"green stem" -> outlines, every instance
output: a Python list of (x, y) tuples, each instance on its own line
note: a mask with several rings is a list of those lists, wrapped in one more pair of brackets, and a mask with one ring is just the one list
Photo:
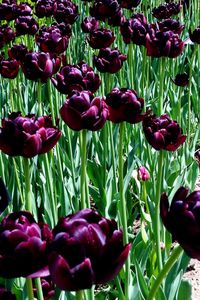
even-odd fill
[(32, 283), (32, 279), (30, 278), (26, 278), (26, 284), (27, 288), (28, 300), (34, 300), (33, 288)]
[(44, 300), (43, 293), (42, 289), (41, 280), (40, 278), (35, 278), (35, 283), (37, 291), (38, 300)]
[(75, 300), (82, 300), (83, 298), (84, 293), (83, 292), (85, 291), (81, 290), (79, 291), (77, 291), (75, 295)]
[(128, 53), (128, 62), (130, 74), (130, 88), (134, 88), (134, 77), (133, 62), (134, 62), (133, 57), (133, 44), (131, 43), (129, 44)]
[(166, 263), (161, 271), (153, 284), (152, 288), (151, 289), (147, 298), (147, 300), (153, 300), (163, 280), (169, 272), (173, 266), (174, 264), (182, 253), (183, 253), (183, 249), (179, 246), (177, 246), (173, 251)]
[(94, 286), (92, 286), (90, 290), (89, 288), (87, 291), (87, 294), (88, 300), (94, 300), (95, 299), (94, 294)]
[(42, 96), (42, 85), (40, 80), (38, 81), (37, 92), (38, 107), (38, 112), (41, 117), (42, 113), (42, 104), (41, 102), (42, 98), (41, 100)]
[(81, 190), (81, 209), (83, 209), (90, 206), (89, 204), (89, 200), (87, 198), (86, 200), (86, 195), (85, 191), (86, 191), (85, 187), (86, 183), (86, 164), (87, 156), (86, 152), (87, 140), (87, 130), (83, 129), (80, 133), (81, 137), (81, 176), (80, 180)]
[(156, 194), (156, 204), (155, 202), (156, 208), (156, 214), (155, 223), (156, 231), (155, 229), (156, 239), (156, 249), (157, 255), (158, 269), (159, 273), (162, 269), (162, 259), (160, 243), (160, 199), (162, 186), (163, 168), (163, 160), (164, 154), (163, 150), (160, 150), (159, 154), (158, 163), (157, 181)]
[(25, 185), (25, 207), (28, 211), (32, 212), (31, 194), (31, 175), (30, 171), (29, 158), (25, 158), (24, 156), (24, 169)]
[(13, 158), (13, 162), (15, 174), (17, 185), (18, 191), (20, 196), (21, 204), (22, 206), (24, 203), (24, 198), (22, 192), (20, 181), (18, 172), (17, 167), (17, 166), (14, 156)]
[(54, 114), (55, 109), (53, 104), (52, 95), (51, 86), (51, 82), (49, 78), (47, 82), (48, 95), (51, 109), (52, 121), (53, 125), (55, 125), (55, 112)]
[(114, 145), (113, 134), (113, 127), (111, 122), (108, 122), (108, 126), (110, 138), (111, 154), (113, 155), (111, 156), (112, 160), (113, 171), (114, 185), (115, 193), (118, 192), (117, 178), (116, 173), (116, 162), (115, 158), (116, 158)]
[(160, 58), (160, 80), (159, 97), (159, 103), (158, 114), (161, 115), (162, 115), (163, 111), (163, 107), (164, 95), (164, 86), (165, 70), (165, 58)]
[[(126, 203), (124, 189), (124, 184), (123, 167), (124, 169), (123, 155), (124, 135), (125, 123), (123, 122), (121, 123), (120, 124), (120, 128), (119, 147), (119, 186), (120, 200), (119, 205), (120, 203), (119, 212), (121, 221), (123, 229), (123, 232), (124, 244), (128, 244), (128, 235), (127, 220)], [(128, 257), (128, 258), (125, 265), (125, 299), (129, 300), (128, 292), (130, 277), (130, 257)]]

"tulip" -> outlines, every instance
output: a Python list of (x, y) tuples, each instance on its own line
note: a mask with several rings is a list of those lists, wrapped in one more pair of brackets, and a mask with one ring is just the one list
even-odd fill
[(158, 19), (167, 19), (171, 17), (172, 15), (176, 15), (181, 11), (182, 5), (179, 3), (173, 3), (173, 2), (171, 3), (161, 4), (160, 6), (153, 8), (152, 13), (153, 16)]
[(195, 153), (195, 159), (196, 159), (199, 166), (200, 166), (200, 150), (197, 150)]
[(25, 117), (21, 116), (21, 113), (11, 113), (8, 118), (2, 120), (2, 126), (0, 129), (0, 150), (6, 154), (13, 156), (33, 157), (39, 154), (42, 154), (47, 152), (54, 147), (61, 135), (60, 130), (56, 127), (52, 125), (51, 117), (44, 116), (37, 118), (33, 115), (29, 115)]
[(123, 63), (127, 58), (127, 56), (119, 52), (120, 51), (116, 48), (113, 49), (109, 48), (103, 48), (101, 49), (100, 50), (98, 56), (94, 55), (93, 62), (94, 60), (94, 64), (98, 71), (102, 72), (103, 73), (107, 72), (110, 73), (115, 73), (119, 71), (122, 67)]
[(188, 195), (189, 191), (185, 187), (180, 187), (175, 194), (173, 198), (170, 207), (167, 195), (164, 193), (161, 195), (160, 210), (162, 220), (167, 230), (172, 234), (173, 240), (176, 240), (181, 246), (184, 250), (188, 256), (200, 260), (200, 245), (199, 238), (200, 226), (199, 222), (200, 210), (200, 190), (195, 191)]
[(169, 151), (174, 151), (181, 145), (185, 142), (186, 138), (186, 136), (182, 134), (182, 130), (179, 125), (176, 121), (170, 119), (170, 117), (166, 114), (157, 117), (155, 115), (151, 115), (144, 118), (143, 123), (143, 128), (145, 136), (147, 140), (152, 147), (157, 150), (161, 150), (163, 149)]
[(4, 47), (3, 46), (13, 40), (14, 40), (16, 34), (15, 34), (10, 26), (6, 25), (0, 25), (0, 49)]
[(33, 17), (29, 16), (20, 16), (16, 19), (15, 24), (16, 32), (17, 36), (25, 35), (26, 34), (35, 35), (39, 28), (39, 24), (38, 23)]
[(113, 31), (112, 31), (108, 29), (100, 28), (96, 30), (91, 32), (87, 40), (89, 44), (93, 49), (97, 49), (104, 48), (108, 47), (114, 42), (115, 38)]
[(82, 31), (85, 33), (89, 33), (98, 29), (99, 23), (94, 17), (85, 17), (82, 22), (81, 25)]
[(104, 284), (113, 279), (119, 272), (128, 256), (131, 246), (130, 244), (123, 246), (123, 235), (122, 230), (118, 230), (116, 222), (105, 218), (100, 215), (92, 209), (84, 209), (76, 213), (60, 219), (53, 231), (54, 238), (49, 251), (49, 267), (53, 282), (62, 290), (75, 291), (90, 288), (94, 284)]
[(0, 73), (2, 77), (12, 79), (16, 78), (18, 74), (19, 68), (19, 62), (17, 60), (13, 59), (10, 59), (6, 60), (2, 60), (0, 63)]
[(109, 17), (108, 17), (107, 21), (108, 19), (108, 24), (114, 27), (119, 26), (122, 24), (124, 18), (122, 9), (119, 10), (113, 15)]
[[(42, 289), (43, 295), (44, 300), (48, 300), (52, 299), (52, 298), (55, 294), (55, 288), (50, 276), (46, 276), (48, 277), (40, 278), (41, 282)], [(37, 290), (34, 286), (33, 291), (34, 291), (34, 295), (37, 299)]]
[(47, 254), (46, 250), (47, 244), (51, 241), (52, 237), (52, 233), (47, 224), (37, 223), (30, 212), (26, 211), (20, 211), (18, 212), (11, 213), (4, 218), (0, 224), (0, 276), (5, 278), (28, 277), (38, 277), (45, 276), (49, 274), (47, 263)]
[(8, 205), (11, 200), (7, 190), (3, 181), (0, 176), (0, 214), (6, 209)]
[(16, 300), (16, 296), (6, 289), (4, 286), (0, 285), (0, 299), (3, 300)]
[(78, 131), (84, 129), (92, 130), (93, 131), (100, 130), (104, 125), (107, 119), (108, 115), (108, 111), (107, 106), (104, 101), (102, 101), (100, 97), (95, 97), (88, 91), (82, 91), (80, 92), (76, 91), (70, 98), (66, 100), (60, 110), (60, 113), (63, 120), (71, 129)]
[(184, 47), (184, 42), (180, 39), (178, 34), (176, 34), (172, 31), (161, 31), (152, 25), (148, 28), (148, 32), (146, 36), (146, 44), (147, 54), (148, 56), (159, 57), (164, 57), (175, 58), (180, 55), (183, 51)]
[(196, 28), (196, 30), (195, 28), (193, 32), (191, 32), (191, 29), (189, 32), (190, 40), (194, 43), (200, 44), (200, 26)]
[(127, 9), (131, 9), (136, 7), (140, 4), (141, 0), (118, 0), (119, 3), (121, 7)]
[(26, 3), (21, 3), (18, 5), (16, 5), (15, 10), (15, 17), (24, 16), (28, 16), (32, 14), (32, 8)]
[(185, 73), (181, 74), (177, 74), (174, 79), (171, 80), (173, 81), (175, 85), (183, 87), (187, 86), (189, 83), (189, 75)]
[(60, 29), (56, 26), (55, 25), (48, 27), (44, 26), (40, 29), (38, 34), (36, 36), (36, 42), (41, 51), (46, 52), (60, 54), (64, 52), (67, 48), (68, 47), (69, 37), (62, 35), (62, 33)]
[(59, 64), (59, 60), (55, 60), (49, 53), (39, 52), (30, 52), (25, 55), (25, 56), (23, 61), (21, 61), (21, 66), (25, 76), (27, 79), (37, 81), (37, 80), (41, 80), (42, 82), (46, 82), (48, 78), (49, 78), (56, 72), (54, 71), (58, 69), (57, 64), (58, 62)]
[(8, 49), (8, 54), (10, 59), (16, 59), (18, 61), (22, 61), (27, 53), (28, 51), (27, 47), (23, 44), (15, 44), (13, 45), (12, 46), (12, 47)]
[(35, 9), (35, 13), (38, 18), (49, 17), (53, 15), (54, 0), (39, 0), (36, 2)]
[(93, 68), (88, 65), (84, 62), (83, 61), (75, 65), (67, 65), (61, 68), (60, 72), (56, 74), (56, 77), (51, 79), (54, 85), (58, 90), (60, 92), (64, 94), (70, 94), (74, 91), (90, 90), (92, 93), (96, 92), (99, 87), (101, 83), (99, 76), (95, 74)]
[(180, 35), (183, 30), (185, 26), (180, 24), (181, 23), (177, 20), (169, 19), (167, 19), (161, 22), (158, 22), (157, 24), (160, 31), (173, 31), (175, 33)]
[(78, 16), (78, 6), (73, 3), (72, 1), (66, 0), (57, 0), (59, 1), (54, 1), (54, 16), (55, 20), (59, 23), (63, 22), (67, 24), (72, 24), (77, 20)]
[(132, 42), (135, 44), (140, 45), (145, 45), (145, 39), (147, 31), (147, 22), (146, 18), (143, 14), (139, 14), (139, 13), (134, 15), (128, 20), (124, 20), (121, 25), (120, 27), (120, 31), (122, 35), (123, 39), (126, 44), (128, 44)]
[(0, 20), (3, 20), (10, 21), (15, 19), (15, 5), (10, 3), (1, 3), (0, 6)]
[(90, 7), (90, 14), (98, 20), (104, 21), (107, 19), (116, 15), (120, 9), (120, 8), (119, 4), (117, 0), (104, 0), (98, 1), (100, 0), (95, 0), (92, 7)]
[(114, 88), (106, 97), (105, 101), (108, 106), (109, 112), (109, 120), (115, 123), (117, 123), (125, 121), (134, 124), (139, 122), (143, 119), (146, 114), (142, 114), (142, 110), (144, 106), (144, 99), (138, 97), (136, 91), (129, 89), (124, 88), (118, 89), (120, 88)]
[(138, 180), (143, 181), (148, 181), (150, 179), (150, 175), (147, 169), (143, 166), (142, 166), (138, 168)]

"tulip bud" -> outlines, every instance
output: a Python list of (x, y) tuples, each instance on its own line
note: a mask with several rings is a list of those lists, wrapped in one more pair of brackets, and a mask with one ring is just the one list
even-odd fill
[[(20, 211), (9, 214), (5, 217), (0, 224), (0, 276), (5, 278), (28, 277), (26, 276), (35, 277), (45, 276), (49, 274), (47, 263), (47, 254), (46, 249), (47, 243), (49, 243), (52, 237), (52, 234), (47, 224), (37, 224), (30, 212), (26, 211)], [(45, 232), (45, 238), (44, 235), (44, 230)]]
[(138, 97), (136, 91), (129, 89), (124, 88), (118, 89), (120, 88), (114, 88), (106, 97), (105, 101), (108, 106), (109, 112), (109, 120), (115, 123), (117, 123), (125, 121), (129, 123), (134, 124), (139, 122), (143, 120), (144, 116), (146, 116), (146, 114), (142, 114), (142, 110), (144, 106), (144, 99)]
[(196, 28), (196, 30), (195, 28), (193, 32), (191, 32), (191, 29), (189, 32), (190, 40), (194, 43), (200, 44), (200, 26)]
[(200, 227), (199, 223), (200, 207), (200, 190), (195, 191), (188, 195), (189, 190), (181, 186), (175, 194), (173, 198), (170, 207), (167, 195), (164, 193), (161, 195), (160, 210), (162, 220), (164, 224), (167, 229), (172, 235), (173, 239), (177, 241), (185, 251), (187, 255), (193, 258), (200, 260), (200, 246), (199, 235)]
[(100, 50), (98, 56), (94, 55), (93, 59), (95, 67), (97, 68), (97, 70), (103, 73), (107, 72), (112, 74), (118, 72), (122, 67), (123, 63), (127, 58), (127, 56), (119, 52), (120, 51), (116, 48), (113, 49), (109, 48), (103, 48), (101, 49)]
[(138, 168), (138, 180), (143, 181), (148, 181), (150, 179), (150, 175), (147, 169), (143, 166), (142, 166)]
[(92, 130), (93, 131), (100, 130), (104, 125), (107, 119), (108, 115), (108, 111), (107, 106), (104, 101), (103, 102), (99, 96), (94, 98), (92, 94), (88, 91), (82, 91), (80, 92), (76, 91), (69, 99), (68, 98), (62, 107), (61, 106), (60, 113), (62, 118), (67, 125), (72, 129), (78, 131), (84, 129)]
[(50, 247), (49, 256), (49, 267), (53, 282), (62, 290), (75, 291), (91, 288), (92, 284), (104, 284), (113, 279), (119, 272), (126, 260), (128, 256), (131, 246), (130, 244), (123, 246), (123, 235), (122, 230), (117, 230), (117, 223), (113, 220), (106, 219), (93, 210), (91, 209), (84, 209), (76, 213), (60, 219), (53, 231), (54, 237), (53, 241)]
[(108, 47), (114, 42), (115, 38), (113, 31), (112, 31), (108, 29), (100, 28), (96, 30), (91, 32), (87, 40), (89, 44), (93, 49), (97, 49), (104, 48)]
[(151, 115), (144, 118), (143, 123), (143, 128), (145, 136), (147, 140), (152, 147), (157, 150), (161, 150), (163, 149), (169, 151), (174, 151), (181, 145), (185, 142), (186, 138), (186, 136), (182, 134), (182, 130), (177, 122), (170, 119), (170, 117), (166, 114), (165, 114), (158, 117), (154, 116), (156, 115)]
[(182, 5), (179, 3), (173, 3), (173, 2), (171, 3), (161, 4), (160, 6), (153, 8), (152, 13), (153, 16), (158, 19), (167, 19), (171, 17), (172, 15), (176, 15), (181, 11)]
[(56, 127), (52, 125), (52, 121), (50, 117), (46, 116), (40, 117), (38, 119), (33, 115), (22, 117), (20, 113), (11, 113), (8, 118), (2, 120), (2, 128), (0, 128), (0, 150), (6, 154), (13, 156), (33, 157), (39, 154), (45, 153), (49, 151), (54, 147), (61, 135), (60, 130)]
[(184, 87), (188, 85), (189, 83), (189, 75), (185, 73), (181, 74), (177, 74), (174, 79), (171, 80), (175, 83), (173, 84), (176, 84), (178, 86)]
[(14, 59), (12, 60), (13, 59), (9, 59), (7, 60), (2, 60), (0, 63), (0, 75), (1, 73), (2, 77), (12, 79), (16, 78), (18, 74), (19, 68), (19, 63), (18, 61)]
[(33, 17), (29, 16), (19, 16), (16, 20), (15, 29), (16, 27), (16, 32), (17, 36), (25, 35), (26, 34), (35, 35), (39, 28), (39, 24), (38, 23)]

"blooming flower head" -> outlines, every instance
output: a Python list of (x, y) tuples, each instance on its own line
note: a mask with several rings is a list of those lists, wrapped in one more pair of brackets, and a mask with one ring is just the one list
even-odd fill
[(171, 17), (173, 15), (177, 15), (180, 11), (182, 7), (183, 6), (179, 3), (173, 3), (173, 2), (171, 3), (161, 4), (160, 6), (156, 7), (152, 10), (152, 14), (155, 18), (160, 19), (167, 19)]
[(35, 115), (30, 115), (23, 117), (20, 112), (14, 113), (14, 112), (9, 115), (9, 117), (2, 120), (2, 128), (0, 128), (0, 150), (6, 154), (13, 156), (33, 157), (39, 154), (42, 154), (47, 152), (55, 146), (57, 142), (61, 135), (61, 131), (55, 126), (53, 126), (52, 122), (51, 117), (47, 116), (36, 118)]
[(49, 17), (53, 15), (53, 13), (54, 1), (52, 0), (39, 0), (36, 2), (35, 9), (35, 14), (36, 14), (38, 18)]
[(173, 239), (177, 241), (185, 251), (187, 255), (193, 258), (200, 260), (200, 240), (199, 242), (200, 224), (199, 220), (200, 212), (200, 190), (197, 190), (188, 195), (189, 190), (183, 187), (180, 187), (175, 194), (170, 205), (167, 196), (164, 192), (161, 197), (160, 207), (161, 217), (164, 224), (167, 229), (172, 235)]
[(190, 37), (190, 40), (194, 43), (200, 44), (200, 26), (196, 28), (195, 28), (193, 32), (191, 32), (191, 29), (189, 33)]
[(12, 79), (16, 78), (18, 74), (19, 68), (19, 62), (17, 60), (13, 59), (9, 59), (7, 60), (1, 60), (0, 65), (0, 75), (1, 73), (2, 77)]
[(109, 29), (99, 28), (98, 30), (92, 31), (87, 39), (88, 44), (94, 49), (97, 49), (104, 48), (108, 47), (114, 42), (115, 38), (113, 31)]
[(67, 24), (73, 24), (76, 20), (78, 17), (78, 6), (71, 1), (69, 0), (57, 0), (59, 1), (54, 1), (54, 9), (53, 7), (54, 12), (54, 16), (55, 20), (59, 23), (63, 22)]
[(183, 73), (181, 74), (177, 74), (174, 79), (171, 80), (173, 81), (175, 85), (183, 87), (187, 86), (189, 83), (189, 75), (187, 73)]
[(104, 125), (107, 119), (108, 115), (108, 111), (107, 106), (103, 100), (99, 97), (95, 97), (88, 91), (82, 91), (80, 92), (76, 91), (71, 97), (67, 99), (61, 108), (60, 111), (61, 116), (64, 121), (71, 129), (76, 130), (86, 129), (94, 131), (101, 129)]
[(89, 33), (93, 31), (98, 29), (99, 24), (98, 20), (95, 19), (97, 18), (91, 17), (85, 17), (82, 22), (81, 25), (81, 27), (84, 33)]
[(37, 32), (39, 28), (39, 24), (38, 23), (33, 17), (29, 16), (19, 16), (16, 20), (15, 29), (16, 27), (16, 32), (17, 36), (25, 35), (26, 34), (33, 35)]
[(92, 7), (90, 7), (90, 14), (98, 20), (104, 21), (109, 18), (112, 17), (117, 14), (120, 9), (120, 8), (119, 4), (117, 0), (104, 0), (98, 1), (100, 0), (95, 0)]
[(51, 241), (52, 236), (51, 232), (47, 224), (38, 224), (34, 219), (31, 213), (27, 211), (20, 211), (9, 214), (5, 217), (0, 224), (0, 276), (5, 278), (28, 277), (26, 276), (36, 277), (45, 276), (49, 274), (47, 263), (47, 254), (46, 249), (47, 243)]
[(115, 221), (104, 218), (92, 209), (84, 209), (76, 213), (60, 219), (53, 231), (54, 238), (50, 248), (49, 259), (49, 268), (52, 279), (61, 290), (75, 291), (90, 288), (94, 284), (104, 284), (113, 279), (119, 272), (128, 256), (130, 249), (130, 244), (123, 246), (123, 234), (121, 230), (117, 229), (117, 225)]
[(145, 136), (147, 140), (152, 147), (157, 150), (161, 150), (174, 151), (181, 145), (185, 142), (186, 138), (186, 136), (182, 134), (182, 130), (179, 125), (176, 121), (170, 119), (170, 117), (166, 114), (164, 114), (159, 117), (154, 116), (156, 115), (151, 115), (144, 118), (143, 123), (143, 128)]

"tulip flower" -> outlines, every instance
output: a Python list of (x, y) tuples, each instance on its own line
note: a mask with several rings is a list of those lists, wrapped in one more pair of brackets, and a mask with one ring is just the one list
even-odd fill
[(26, 55), (28, 51), (27, 47), (23, 44), (15, 44), (13, 45), (12, 46), (12, 47), (8, 49), (8, 54), (10, 59), (16, 59), (17, 61), (21, 61), (23, 60), (25, 55)]
[(6, 25), (0, 25), (0, 49), (4, 47), (3, 46), (13, 40), (14, 40), (16, 34), (15, 34), (10, 26)]
[(189, 75), (185, 73), (181, 74), (177, 74), (174, 79), (171, 80), (173, 81), (175, 85), (183, 87), (187, 86), (189, 83)]
[(200, 149), (196, 151), (195, 154), (195, 159), (196, 159), (199, 166), (200, 168)]
[(21, 66), (25, 76), (27, 79), (36, 81), (41, 80), (42, 82), (46, 82), (48, 78), (49, 78), (57, 71), (60, 66), (60, 59), (57, 59), (49, 54), (50, 53), (38, 52), (30, 52), (26, 54), (24, 58), (21, 62)]
[(60, 130), (56, 127), (52, 125), (51, 117), (44, 116), (37, 118), (33, 115), (29, 115), (24, 117), (20, 115), (22, 114), (18, 112), (16, 113), (11, 113), (8, 118), (2, 120), (2, 126), (0, 129), (0, 150), (6, 154), (13, 156), (33, 157), (39, 154), (42, 154), (47, 152), (55, 146), (57, 142), (61, 135)]
[(88, 44), (94, 49), (97, 49), (104, 48), (108, 47), (114, 42), (115, 38), (113, 31), (112, 31), (109, 29), (99, 28), (98, 30), (92, 31), (87, 39)]
[(136, 7), (140, 4), (141, 0), (118, 0), (119, 3), (121, 7), (127, 9), (131, 9)]
[(6, 60), (1, 60), (0, 65), (0, 73), (2, 77), (7, 78), (13, 79), (17, 77), (19, 69), (19, 62), (17, 60), (13, 59), (10, 59)]
[(46, 246), (50, 241), (52, 237), (52, 233), (47, 224), (39, 223), (41, 224), (37, 224), (31, 213), (27, 211), (18, 211), (20, 212), (15, 212), (8, 215), (1, 221), (0, 226), (0, 276), (5, 278), (28, 277), (36, 277), (45, 276), (49, 274), (47, 263), (47, 257)]
[(173, 2), (171, 3), (161, 4), (160, 6), (153, 8), (152, 13), (153, 16), (158, 19), (167, 19), (171, 17), (172, 15), (176, 15), (181, 11), (182, 5), (179, 3), (173, 3)]
[(17, 36), (25, 35), (26, 34), (35, 35), (39, 28), (39, 24), (38, 23), (33, 17), (29, 16), (20, 16), (16, 19), (15, 24), (16, 32)]
[(14, 10), (15, 12), (15, 17), (24, 16), (28, 16), (32, 14), (32, 8), (26, 3), (21, 3), (17, 5), (16, 5)]
[(103, 100), (99, 97), (95, 97), (88, 91), (83, 91), (79, 92), (77, 91), (68, 99), (67, 99), (61, 108), (60, 111), (61, 116), (65, 123), (72, 129), (78, 131), (84, 129), (95, 131), (101, 129), (104, 125), (107, 119), (108, 115), (108, 111), (107, 106)]
[(195, 28), (193, 32), (191, 32), (191, 29), (189, 32), (190, 40), (194, 43), (200, 44), (200, 26), (196, 28)]
[(3, 20), (10, 21), (15, 19), (15, 5), (13, 4), (5, 3), (1, 3), (0, 6), (0, 20)]
[(0, 285), (0, 299), (3, 300), (15, 300), (17, 299), (16, 296), (6, 289), (4, 286)]
[(117, 225), (115, 221), (104, 218), (92, 209), (84, 209), (76, 213), (60, 219), (53, 231), (54, 238), (49, 250), (49, 267), (53, 282), (62, 290), (75, 291), (90, 288), (94, 284), (104, 284), (113, 279), (119, 272), (128, 256), (131, 246), (130, 244), (123, 246), (123, 235), (122, 230), (117, 229)]
[(93, 93), (96, 92), (99, 87), (101, 83), (100, 79), (98, 75), (99, 74), (95, 74), (93, 68), (88, 65), (83, 61), (82, 61), (76, 65), (67, 65), (61, 68), (60, 72), (56, 74), (56, 77), (51, 79), (54, 85), (58, 90), (60, 92), (64, 94), (70, 94), (74, 91), (89, 90)]
[(95, 19), (97, 18), (91, 17), (85, 17), (82, 22), (81, 25), (82, 31), (85, 33), (89, 33), (98, 29), (99, 24), (98, 20)]
[(53, 15), (54, 0), (39, 0), (36, 2), (35, 9), (35, 13), (38, 18), (49, 17)]
[(119, 26), (120, 26), (123, 21), (124, 18), (122, 9), (119, 10), (113, 15), (109, 17), (108, 17), (107, 21), (108, 19), (108, 25), (110, 25), (114, 27)]
[(150, 179), (150, 175), (147, 169), (143, 166), (142, 166), (138, 168), (138, 180), (143, 181), (148, 181)]
[(120, 51), (116, 48), (113, 49), (109, 48), (103, 48), (101, 49), (100, 50), (98, 56), (94, 55), (93, 59), (95, 67), (97, 68), (97, 70), (103, 73), (107, 72), (112, 74), (118, 72), (122, 67), (123, 63), (127, 58), (127, 56), (119, 52)]
[(179, 34), (180, 35), (183, 30), (185, 26), (180, 24), (181, 23), (177, 20), (169, 19), (167, 19), (161, 22), (158, 22), (157, 24), (160, 31), (172, 31), (176, 34)]
[(124, 88), (118, 89), (120, 88), (114, 88), (106, 97), (105, 101), (108, 106), (109, 112), (109, 120), (115, 123), (117, 123), (125, 121), (130, 123), (133, 124), (137, 123), (143, 120), (143, 119), (146, 114), (142, 114), (142, 110), (144, 106), (144, 99), (138, 97), (136, 91), (129, 89)]
[(187, 255), (193, 258), (200, 260), (200, 245), (199, 238), (200, 226), (199, 222), (200, 208), (200, 190), (197, 190), (188, 195), (189, 191), (185, 187), (180, 187), (175, 194), (173, 198), (170, 207), (167, 195), (164, 193), (161, 195), (160, 210), (162, 220), (167, 230), (172, 234), (173, 240), (177, 241), (185, 251)]
[(53, 8), (54, 12), (54, 16), (55, 20), (59, 23), (63, 22), (67, 24), (73, 24), (76, 20), (78, 17), (78, 6), (71, 1), (69, 0), (57, 0), (59, 1), (54, 1), (54, 6)]
[(155, 115), (151, 115), (144, 118), (143, 123), (143, 128), (145, 136), (147, 140), (152, 147), (157, 150), (161, 150), (163, 149), (169, 151), (174, 151), (181, 145), (185, 142), (186, 138), (186, 136), (182, 134), (182, 130), (179, 125), (176, 121), (170, 119), (170, 117), (166, 114), (157, 117)]
[[(43, 295), (44, 300), (48, 300), (52, 299), (52, 298), (55, 294), (55, 288), (50, 276), (45, 277), (41, 278), (40, 277), (41, 283), (41, 284)], [(37, 289), (34, 287), (33, 289), (35, 298), (37, 298)]]
[(104, 21), (107, 19), (116, 15), (120, 9), (120, 8), (119, 4), (117, 0), (104, 0), (98, 1), (100, 0), (95, 0), (92, 7), (90, 7), (90, 14), (98, 20)]

